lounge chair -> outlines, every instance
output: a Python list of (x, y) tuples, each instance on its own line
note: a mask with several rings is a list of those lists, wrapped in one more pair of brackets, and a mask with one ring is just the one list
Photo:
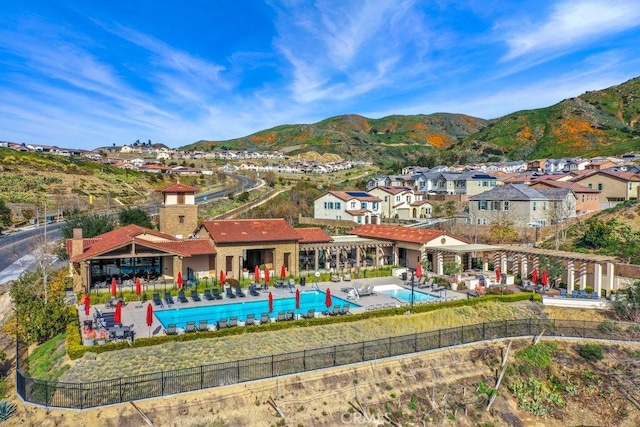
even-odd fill
[(586, 290), (580, 290), (579, 298), (587, 298)]
[(349, 310), (350, 309), (350, 305), (348, 304), (344, 304), (342, 309), (341, 310), (339, 314), (343, 315), (347, 314), (351, 314)]
[(256, 289), (255, 283), (249, 287), (249, 291), (250, 295), (255, 296), (260, 296), (260, 294)]
[(171, 294), (169, 292), (165, 292), (165, 300), (168, 305), (173, 305), (174, 303), (174, 301)]
[(383, 304), (376, 304), (374, 308), (376, 310), (381, 309), (383, 308)]
[(309, 309), (307, 313), (305, 314), (301, 314), (301, 318), (302, 317), (306, 319), (315, 318), (315, 309)]
[(248, 314), (245, 321), (245, 325), (254, 325), (255, 323), (255, 315), (251, 314)]
[(358, 291), (358, 294), (360, 297), (373, 295), (374, 294), (373, 290), (373, 286), (369, 285)]
[(579, 291), (577, 290), (573, 290), (571, 296), (573, 298), (578, 298), (579, 296)]
[(230, 317), (228, 326), (231, 327), (237, 326), (238, 325), (237, 320), (238, 320), (237, 316), (233, 316), (231, 317)]
[(422, 284), (417, 286), (418, 288), (422, 289), (429, 288), (433, 286), (433, 280), (430, 280)]
[(203, 295), (206, 300), (210, 301), (215, 299), (215, 297), (211, 294), (211, 290), (209, 289), (205, 289)]
[(560, 297), (564, 297), (563, 298), (567, 297), (567, 290), (565, 289), (560, 289)]
[(223, 299), (223, 296), (220, 294), (218, 289), (213, 289), (212, 294), (213, 296), (216, 300)]
[(177, 335), (177, 329), (176, 324), (169, 324), (165, 330), (166, 335)]
[(367, 311), (371, 311), (375, 310), (375, 305), (369, 305), (366, 310)]
[(229, 327), (229, 325), (227, 321), (227, 319), (219, 319), (221, 320), (217, 321), (217, 329), (220, 330)]
[(115, 339), (116, 341), (120, 341), (125, 339), (125, 333), (123, 329), (119, 329), (115, 331)]
[(180, 290), (178, 294), (178, 300), (182, 303), (187, 303), (188, 301), (188, 300), (185, 295), (184, 291)]
[(322, 314), (329, 316), (334, 316), (340, 314), (340, 306), (335, 304), (332, 311), (328, 310), (327, 310)]
[(195, 321), (188, 321), (185, 328), (185, 332), (189, 333), (190, 332), (195, 332), (197, 331), (197, 327), (196, 326)]
[(598, 292), (596, 292), (594, 291), (591, 296), (592, 299), (599, 299), (599, 297)]
[(286, 317), (286, 320), (295, 320), (295, 317), (294, 310), (288, 310), (285, 317)]
[(286, 315), (285, 311), (279, 311), (276, 318), (276, 322), (281, 321), (285, 321), (286, 319), (285, 315)]
[(162, 300), (161, 300), (159, 295), (158, 293), (154, 293), (153, 296), (153, 301), (156, 306), (163, 306)]
[(191, 299), (195, 302), (201, 302), (201, 299), (196, 290), (192, 290), (191, 293)]
[(226, 290), (226, 297), (229, 298), (236, 298), (236, 296), (233, 292), (231, 288), (232, 287), (227, 287)]
[(269, 323), (270, 321), (269, 315), (268, 313), (264, 313), (261, 315), (260, 324)]
[(198, 331), (207, 331), (208, 329), (208, 321), (206, 320), (200, 320), (198, 325), (197, 328)]
[(236, 289), (235, 295), (242, 298), (246, 297), (246, 294), (242, 292), (242, 290), (240, 286), (239, 285)]

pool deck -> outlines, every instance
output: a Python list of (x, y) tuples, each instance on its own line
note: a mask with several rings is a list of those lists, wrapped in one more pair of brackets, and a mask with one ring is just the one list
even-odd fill
[[(294, 294), (287, 288), (269, 286), (267, 290), (259, 290), (260, 296), (251, 296), (246, 288), (242, 288), (247, 297), (230, 299), (225, 296), (220, 300), (207, 301), (203, 297), (201, 302), (192, 302), (190, 298), (188, 303), (179, 303), (174, 295), (175, 304), (168, 308), (166, 304), (162, 307), (153, 305), (153, 301), (139, 302), (131, 301), (122, 307), (122, 325), (130, 326), (137, 338), (161, 335), (165, 334), (164, 328), (155, 316), (151, 328), (147, 327), (146, 322), (147, 305), (152, 304), (154, 312), (171, 308), (184, 308), (233, 303), (238, 303), (242, 301), (257, 301), (264, 300), (266, 305), (270, 291), (274, 299), (291, 298)], [(332, 282), (318, 282), (317, 287), (323, 292), (329, 288), (332, 294), (347, 301), (347, 294), (340, 289), (359, 285), (364, 286), (397, 285), (403, 287), (403, 281), (396, 277), (384, 277), (360, 279), (354, 279), (350, 281)], [(355, 301), (350, 300), (350, 312), (355, 313), (360, 313), (387, 305), (392, 307), (409, 306), (409, 302), (404, 302), (381, 293), (377, 293), (369, 296), (364, 296)], [(467, 298), (466, 294), (448, 290), (441, 293), (437, 292), (433, 293), (426, 289), (414, 288), (417, 291), (437, 296), (439, 301)], [(106, 308), (104, 304), (91, 305), (90, 315), (86, 316), (82, 305), (78, 306), (81, 325), (84, 320), (93, 320), (96, 308), (105, 313), (112, 313), (116, 310), (112, 308)], [(317, 283), (308, 281), (306, 286), (295, 285), (302, 291), (315, 290)], [(164, 296), (164, 289), (158, 288), (158, 293)], [(199, 293), (204, 292), (204, 285), (198, 288)], [(410, 290), (410, 285), (404, 287)], [(356, 307), (352, 304), (357, 304), (361, 307)], [(316, 312), (317, 317), (322, 315)]]

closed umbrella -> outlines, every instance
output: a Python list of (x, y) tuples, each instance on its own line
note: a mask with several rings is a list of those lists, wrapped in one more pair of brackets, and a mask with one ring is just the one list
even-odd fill
[(268, 297), (268, 301), (269, 311), (270, 313), (273, 312), (273, 296), (271, 292), (269, 292)]
[(260, 270), (258, 265), (255, 266), (254, 275), (254, 282), (258, 283), (260, 280)]
[(539, 275), (537, 268), (534, 268), (532, 272), (532, 279), (531, 279), (534, 284), (537, 283), (538, 279), (538, 273)]
[(111, 294), (112, 296), (116, 296), (117, 294), (117, 285), (115, 277), (113, 279), (112, 277), (111, 288)]
[(296, 289), (295, 298), (295, 303), (296, 301), (295, 307), (296, 309), (300, 309), (300, 291), (297, 287)]
[(283, 281), (286, 277), (286, 266), (283, 264), (281, 268), (281, 271), (280, 276)]
[(84, 307), (85, 315), (87, 315), (88, 316), (90, 312), (90, 294), (86, 294), (85, 296), (84, 303)]
[(329, 308), (332, 306), (332, 300), (331, 293), (329, 288), (328, 287), (326, 291), (325, 301), (325, 305), (328, 309)]
[(420, 279), (422, 276), (422, 269), (421, 264), (418, 264), (416, 267), (416, 272), (415, 274), (418, 279)]
[(224, 282), (226, 278), (225, 274), (223, 270), (220, 270), (219, 279), (219, 283), (222, 288)]
[(501, 281), (501, 271), (500, 267), (497, 267), (495, 270), (496, 280), (499, 284)]
[(177, 279), (177, 285), (178, 289), (182, 289), (184, 283), (183, 278), (181, 272), (178, 272)]
[(116, 305), (114, 316), (114, 322), (119, 325), (120, 324), (122, 323), (122, 303), (119, 299)]
[(544, 269), (542, 273), (542, 277), (541, 281), (543, 286), (547, 286), (549, 283), (548, 273), (546, 269)]
[(270, 273), (268, 268), (266, 268), (265, 271), (265, 284), (269, 284), (268, 283), (270, 280)]
[(141, 283), (140, 278), (136, 278), (135, 285), (136, 285), (136, 289), (135, 291), (137, 296), (140, 297), (142, 292), (142, 287)]
[(149, 328), (149, 336), (151, 336), (151, 331), (150, 329), (153, 323), (153, 308), (151, 303), (148, 303), (147, 310), (146, 319), (146, 323)]

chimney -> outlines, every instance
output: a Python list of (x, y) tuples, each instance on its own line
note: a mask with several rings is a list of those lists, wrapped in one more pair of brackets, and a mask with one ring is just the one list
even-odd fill
[(78, 255), (82, 254), (84, 249), (83, 240), (83, 234), (81, 228), (73, 228), (73, 237), (71, 243), (71, 251), (70, 256), (71, 258)]

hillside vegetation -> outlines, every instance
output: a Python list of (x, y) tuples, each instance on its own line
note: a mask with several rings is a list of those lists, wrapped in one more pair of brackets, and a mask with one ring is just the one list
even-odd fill
[(549, 107), (516, 112), (491, 121), (459, 114), (443, 113), (407, 116), (395, 115), (377, 119), (371, 119), (357, 115), (346, 115), (334, 117), (312, 124), (282, 125), (241, 138), (224, 141), (199, 141), (186, 147), (208, 150), (219, 148), (255, 150), (281, 150), (290, 155), (313, 151), (320, 153), (334, 153), (348, 159), (366, 159), (382, 164), (386, 162), (399, 162), (408, 164), (509, 159), (523, 159), (576, 156), (614, 155), (640, 149), (640, 78), (636, 78), (604, 90), (592, 91)]

